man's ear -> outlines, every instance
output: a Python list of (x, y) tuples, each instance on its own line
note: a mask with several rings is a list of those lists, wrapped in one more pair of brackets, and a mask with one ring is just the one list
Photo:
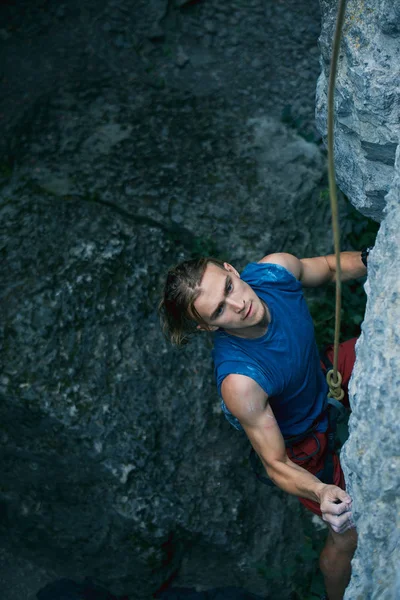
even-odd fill
[(226, 262), (224, 262), (224, 266), (225, 270), (226, 270), (233, 273), (239, 278), (240, 278), (240, 274), (238, 272), (233, 266)]
[(217, 326), (205, 325), (198, 324), (196, 327), (196, 329), (203, 331), (209, 331), (207, 332), (215, 331), (219, 328)]

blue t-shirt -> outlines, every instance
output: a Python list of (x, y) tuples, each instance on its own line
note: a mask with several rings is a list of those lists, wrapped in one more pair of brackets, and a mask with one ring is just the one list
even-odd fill
[[(218, 391), (221, 396), (221, 383), (228, 374), (242, 374), (254, 379), (268, 395), (270, 404), (283, 435), (287, 437), (301, 434), (309, 428), (317, 417), (322, 413), (328, 389), (320, 364), (319, 356), (314, 334), (313, 322), (304, 298), (301, 282), (282, 266), (268, 263), (249, 263), (240, 276), (268, 306), (271, 318), (267, 331), (263, 336), (255, 339), (246, 339), (231, 335), (222, 330), (217, 330), (214, 335), (214, 344), (213, 357)], [(229, 422), (238, 429), (242, 429), (238, 420), (231, 414), (222, 399), (222, 409)], [(328, 423), (326, 417), (319, 422), (316, 431), (326, 431)]]

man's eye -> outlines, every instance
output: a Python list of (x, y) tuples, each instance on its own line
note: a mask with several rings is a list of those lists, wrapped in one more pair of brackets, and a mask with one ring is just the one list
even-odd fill
[(233, 287), (232, 283), (229, 283), (227, 287), (227, 293), (230, 293), (232, 291)]
[(223, 310), (223, 306), (219, 306), (221, 307), (218, 307), (217, 312), (216, 310), (215, 316), (218, 317), (222, 314)]

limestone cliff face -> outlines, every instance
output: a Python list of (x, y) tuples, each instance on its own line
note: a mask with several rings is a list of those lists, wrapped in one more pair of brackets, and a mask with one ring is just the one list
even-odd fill
[[(370, 257), (366, 289), (368, 300), (362, 334), (356, 347), (357, 359), (351, 384), (351, 401), (350, 436), (342, 452), (343, 465), (349, 492), (353, 499), (355, 518), (359, 535), (359, 544), (353, 563), (353, 575), (345, 596), (347, 600), (373, 599), (394, 600), (400, 597), (400, 589), (397, 574), (399, 561), (400, 464), (398, 454), (399, 427), (398, 414), (400, 387), (400, 159), (399, 137), (400, 77), (400, 3), (351, 0), (348, 4), (341, 59), (338, 76), (336, 108), (336, 166), (338, 184), (358, 210), (383, 221)], [(323, 70), (318, 84), (317, 105), (317, 120), (323, 134), (326, 111), (326, 78), (335, 16), (334, 3), (323, 0), (321, 4), (323, 13), (321, 44)]]
[[(395, 154), (400, 135), (400, 1), (350, 0), (347, 5), (337, 80), (335, 104), (336, 116), (336, 158), (337, 180), (340, 188), (361, 212), (380, 221), (385, 201), (394, 173)], [(320, 40), (322, 71), (317, 85), (316, 116), (317, 126), (322, 134), (326, 135), (326, 96), (329, 73), (331, 46), (335, 26), (337, 1), (321, 0), (322, 28)]]
[(400, 586), (396, 581), (400, 556), (399, 548), (400, 480), (400, 464), (398, 446), (400, 429), (398, 417), (400, 386), (400, 215), (399, 205), (400, 195), (400, 150), (397, 150), (396, 173), (392, 188), (386, 198), (387, 203), (384, 213), (384, 217), (369, 264), (369, 272), (366, 288), (368, 299), (367, 308), (361, 336), (356, 347), (357, 359), (351, 383), (351, 403), (353, 411), (350, 420), (350, 435), (343, 452), (343, 467), (350, 494), (353, 500), (359, 539), (359, 545), (353, 564), (353, 576), (346, 595), (347, 600), (366, 598), (377, 598), (385, 600), (394, 600), (400, 597)]

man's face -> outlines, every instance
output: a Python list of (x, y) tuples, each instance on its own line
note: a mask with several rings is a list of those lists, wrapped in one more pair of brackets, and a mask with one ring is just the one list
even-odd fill
[[(211, 329), (222, 328), (236, 335), (246, 337), (247, 329), (258, 325), (263, 321), (265, 314), (265, 306), (249, 285), (240, 279), (238, 272), (228, 263), (224, 263), (224, 269), (210, 262), (207, 266), (200, 285), (201, 290), (200, 294), (194, 303), (194, 307)], [(199, 325), (200, 330), (205, 328)]]

